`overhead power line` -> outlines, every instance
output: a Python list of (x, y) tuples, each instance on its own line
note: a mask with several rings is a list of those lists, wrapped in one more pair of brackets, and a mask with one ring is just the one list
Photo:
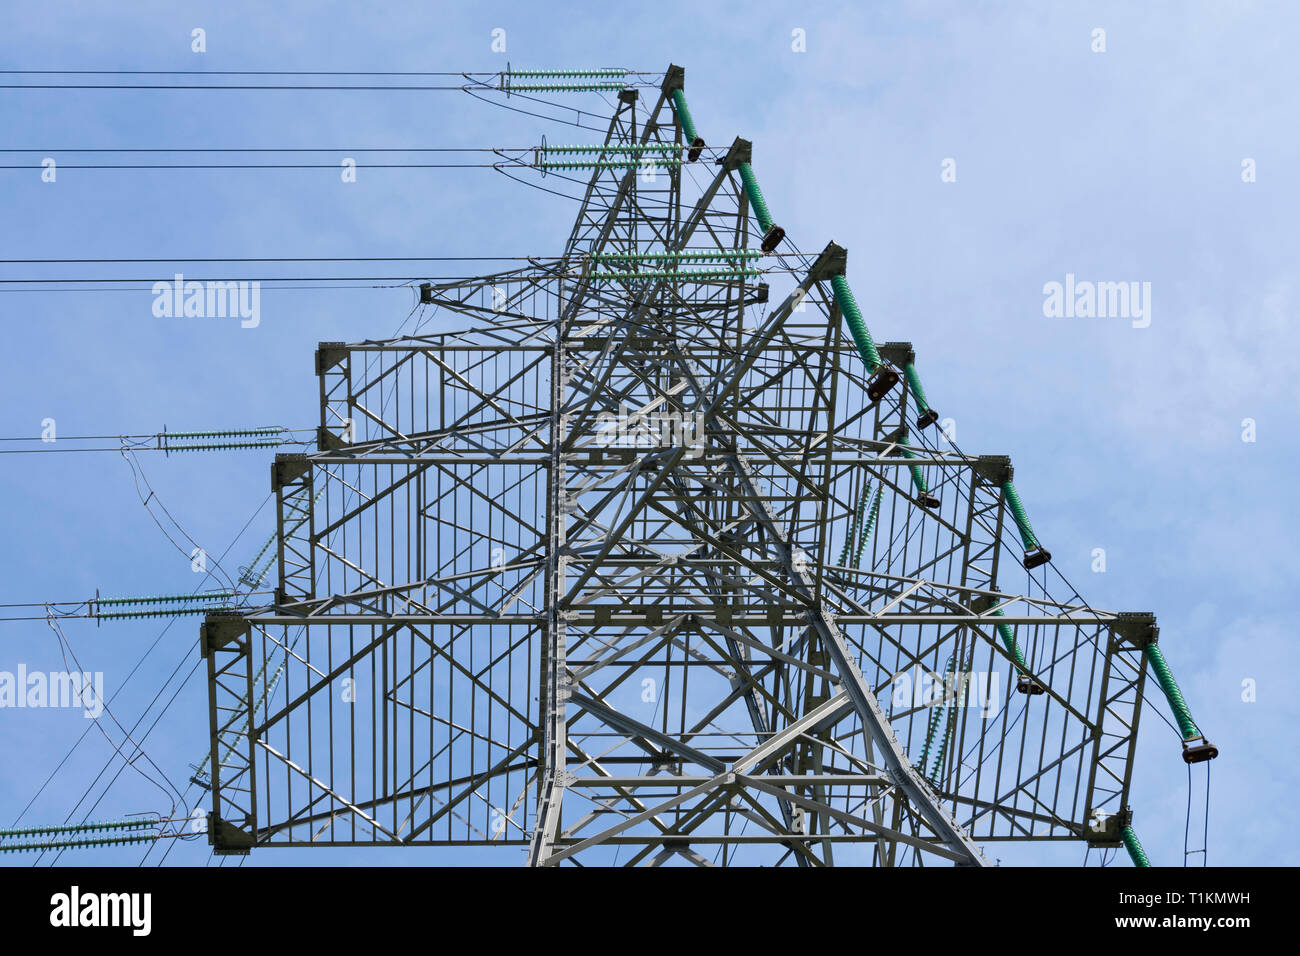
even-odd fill
[[(109, 258), (22, 258), (0, 259), (0, 264), (129, 264), (194, 263), (315, 262), (417, 262), (472, 261), (514, 261), (553, 264), (569, 258), (583, 258), (587, 257), (508, 255), (463, 256), (383, 256), (225, 257), (135, 257)], [(688, 260), (694, 255), (713, 259), (721, 256), (706, 249), (694, 251), (688, 249), (674, 254), (673, 259)], [(611, 254), (597, 257), (602, 261), (652, 260), (651, 256)], [(660, 256), (652, 261), (658, 261), (666, 257)], [(731, 258), (750, 258), (737, 255)]]
[[(131, 435), (56, 436), (50, 440), (40, 436), (26, 437), (0, 437), (0, 442), (41, 442), (41, 448), (0, 448), (0, 455), (45, 453), (161, 451), (168, 455), (179, 452), (240, 450), (311, 444), (315, 442), (316, 429), (269, 426), (260, 428), (195, 431), (166, 431), (148, 434)], [(119, 445), (106, 447), (66, 446), (68, 442), (107, 440), (118, 439)], [(294, 437), (305, 432), (309, 437)]]
[[(338, 169), (340, 165), (337, 161), (324, 163), (126, 163), (106, 164), (60, 163), (58, 169), (96, 170), (189, 169)], [(516, 161), (502, 163), (367, 163), (360, 167), (368, 170), (385, 169), (469, 169), (492, 168), (502, 166), (525, 166), (532, 165)], [(0, 169), (40, 171), (42, 165), (24, 164), (0, 164)]]
[(268, 152), (301, 153), (330, 152), (396, 152), (429, 153), (454, 152), (518, 152), (531, 151), (537, 148), (533, 146), (519, 147), (370, 147), (339, 146), (335, 147), (87, 147), (83, 148), (63, 147), (0, 147), (0, 153), (127, 153), (150, 152), (183, 153), (245, 153)]
[[(185, 276), (186, 282), (231, 282), (246, 281), (269, 282), (336, 282), (389, 281), (400, 282), (423, 281), (467, 281), (483, 277), (470, 275), (435, 276), (427, 275), (408, 276), (308, 276), (286, 277), (232, 276), (221, 277), (217, 276), (197, 277)], [(51, 278), (0, 279), (0, 283), (24, 285), (44, 283), (63, 283), (86, 284), (99, 282), (112, 283), (135, 283), (148, 284), (173, 281), (174, 275), (154, 278), (145, 277), (131, 278)]]
[[(81, 293), (90, 292), (130, 292), (151, 291), (149, 286), (127, 286), (110, 287), (96, 286), (50, 287), (45, 286), (14, 288), (0, 288), (0, 294), (21, 293), (65, 292)], [(333, 285), (309, 285), (305, 286), (285, 285), (267, 286), (262, 292), (342, 290), (365, 290), (410, 288), (410, 283), (405, 284), (355, 284)]]
[[(58, 69), (18, 70), (0, 70), (0, 75), (122, 75), (145, 76), (197, 75), (220, 76), (429, 76), (498, 77), (502, 71), (309, 71), (285, 70), (278, 71), (258, 70), (236, 71), (208, 70), (125, 70), (119, 69), (97, 70), (70, 70)], [(629, 76), (650, 77), (662, 76), (662, 71), (618, 70), (621, 74)]]
[(30, 258), (0, 259), (0, 264), (123, 264), (198, 263), (307, 262), (430, 262), (453, 261), (559, 261), (565, 257), (517, 256), (488, 255), (484, 256), (360, 256), (314, 257), (171, 257), (137, 258)]

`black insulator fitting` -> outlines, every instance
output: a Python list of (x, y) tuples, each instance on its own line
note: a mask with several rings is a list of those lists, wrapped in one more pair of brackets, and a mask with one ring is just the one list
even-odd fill
[(916, 500), (918, 504), (923, 508), (933, 510), (939, 508), (941, 503), (940, 499), (927, 491), (918, 493)]
[(1203, 762), (1213, 759), (1218, 756), (1218, 749), (1203, 737), (1197, 739), (1201, 742), (1183, 741), (1183, 760), (1189, 764)]
[(917, 428), (924, 428), (934, 424), (939, 420), (939, 413), (932, 408), (928, 408), (917, 416)]
[(1050, 552), (1040, 546), (1025, 553), (1023, 564), (1027, 570), (1031, 570), (1047, 563), (1051, 561), (1052, 556)]
[(1017, 692), (1031, 696), (1041, 695), (1045, 692), (1045, 688), (1040, 684), (1027, 675), (1019, 675), (1017, 682)]
[(702, 151), (706, 144), (702, 137), (697, 135), (691, 142), (687, 154), (687, 162), (692, 163), (698, 160)]
[(869, 377), (867, 385), (867, 395), (872, 403), (877, 402), (899, 382), (899, 375), (889, 366), (882, 365)]
[(766, 254), (773, 252), (785, 237), (785, 230), (781, 227), (774, 224), (765, 234), (762, 239), (760, 246), (761, 251)]

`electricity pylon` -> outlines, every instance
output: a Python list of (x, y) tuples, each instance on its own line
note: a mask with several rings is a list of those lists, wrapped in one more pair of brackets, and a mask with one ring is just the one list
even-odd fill
[[(458, 315), (465, 330), (318, 347), (321, 420), (317, 453), (277, 456), (271, 474), (280, 514), (276, 602), (244, 613), (211, 613), (201, 631), (210, 689), (213, 845), (220, 854), (278, 845), (512, 846), (532, 864), (988, 864), (983, 847), (994, 841), (1084, 840), (1097, 847), (1133, 841), (1128, 793), (1149, 658), (1164, 689), (1153, 616), (1107, 612), (1047, 593), (1048, 554), (1033, 535), (1004, 456), (968, 456), (939, 434), (908, 343), (873, 343), (848, 287), (846, 251), (833, 242), (811, 257), (793, 250), (759, 193), (746, 140), (710, 149), (685, 108), (682, 70), (670, 68), (656, 96), (623, 89), (602, 145), (539, 149), (537, 166), (582, 187), (581, 206), (562, 257), (471, 281), (421, 286), (423, 308)], [(1187, 714), (1187, 759), (1213, 755)], [(1024, 588), (999, 588), (1009, 561)]]

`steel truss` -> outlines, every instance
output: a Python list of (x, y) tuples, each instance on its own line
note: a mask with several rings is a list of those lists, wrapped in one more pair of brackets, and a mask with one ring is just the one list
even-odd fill
[[(1011, 474), (1006, 458), (964, 455), (921, 427), (905, 380), (876, 403), (829, 286), (847, 259), (833, 242), (818, 255), (767, 256), (772, 281), (792, 286), (781, 300), (747, 276), (598, 280), (599, 256), (749, 249), (751, 212), (737, 171), (752, 147), (740, 139), (715, 157), (650, 177), (639, 167), (594, 170), (562, 257), (468, 282), (424, 286), (425, 312), (457, 314), (467, 329), (360, 343), (322, 343), (316, 354), (322, 417), (316, 454), (278, 456), (271, 472), (280, 514), (279, 588), (273, 605), (207, 618), (201, 639), (210, 681), (213, 845), (222, 854), (260, 846), (508, 846), (531, 864), (987, 864), (982, 846), (994, 841), (1079, 840), (1113, 846), (1126, 809), (1152, 619), (1055, 599), (1031, 576), (1018, 594), (999, 590), (999, 562), (1018, 551), (999, 487)], [(676, 72), (652, 104), (622, 92), (605, 144), (683, 144), (670, 99)], [(940, 504), (923, 507), (910, 477), (915, 466)], [(912, 346), (888, 342), (881, 355), (901, 368)]]

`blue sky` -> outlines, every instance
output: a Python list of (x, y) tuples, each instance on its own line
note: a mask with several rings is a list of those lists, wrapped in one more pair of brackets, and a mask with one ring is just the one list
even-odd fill
[[(750, 3), (741, 8), (669, 1), (655, 6), (175, 3), (9, 5), (0, 15), (0, 59), (7, 69), (499, 70), (504, 67), (685, 66), (692, 113), (708, 141), (753, 140), (755, 168), (777, 220), (806, 251), (833, 239), (849, 249), (849, 275), (876, 340), (912, 340), (932, 403), (955, 420), (963, 449), (1012, 456), (1018, 488), (1058, 566), (1096, 606), (1156, 612), (1165, 649), (1200, 725), (1222, 752), (1212, 766), (1210, 863), (1295, 864), (1298, 860), (1292, 731), (1300, 718), (1289, 612), (1296, 576), (1294, 466), (1300, 343), (1296, 329), (1300, 136), (1294, 120), (1300, 9), (1285, 3)], [(365, 170), (352, 185), (331, 169), (120, 172), (63, 170), (51, 185), (35, 169), (0, 170), (3, 257), (554, 255), (569, 232), (569, 204), (483, 170)], [(412, 305), (406, 290), (263, 291), (261, 326), (154, 318), (148, 292), (2, 293), (0, 436), (34, 436), (47, 416), (67, 435), (316, 422), (315, 343), (390, 336)], [(523, 146), (573, 135), (452, 93), (0, 91), (2, 146)], [(128, 466), (115, 454), (0, 455), (2, 603), (192, 590), (196, 576), (141, 506)], [(190, 536), (218, 555), (267, 498), (269, 455), (246, 453), (142, 460), (157, 495)], [(128, 684), (123, 682), (164, 625), (66, 623), (67, 638), (86, 669), (103, 670), (116, 716), (131, 724), (172, 671), (198, 662), (194, 621), (172, 624)], [(1134, 823), (1155, 863), (1181, 863), (1188, 783), (1176, 738), (1149, 712), (1138, 751)], [(0, 711), (0, 764), (0, 816), (12, 822), (90, 723), (74, 713)], [(1071, 273), (1084, 280), (1151, 282), (1152, 323), (1044, 317), (1042, 287)], [(188, 680), (144, 745), (152, 761), (179, 781), (207, 747), (203, 683)], [(25, 825), (63, 820), (112, 753), (93, 729), (23, 819)], [(0, 668), (60, 669), (54, 636), (42, 622), (3, 623)], [(93, 819), (169, 806), (160, 788), (127, 769), (101, 799)], [(322, 862), (427, 863), (426, 851), (257, 852), (248, 865)], [(273, 526), (268, 504), (230, 550), (229, 567), (249, 561)], [(1083, 848), (996, 852), (1008, 862), (1079, 862)], [(178, 845), (167, 862), (203, 863), (207, 847)], [(102, 851), (74, 862), (135, 862), (139, 851)], [(192, 28), (207, 30), (207, 53), (190, 52)], [(507, 54), (489, 49), (495, 27), (506, 29)], [(5, 266), (7, 278), (41, 275), (34, 266)], [(1095, 547), (1106, 548), (1107, 572), (1091, 572)], [(805, 30), (807, 52), (791, 51), (792, 30)], [(1242, 182), (1244, 158), (1254, 159), (1258, 181)], [(940, 179), (944, 159), (956, 160), (956, 182)], [(1092, 52), (1094, 28), (1105, 29), (1106, 52)], [(1257, 441), (1241, 441), (1245, 418), (1255, 420)]]

